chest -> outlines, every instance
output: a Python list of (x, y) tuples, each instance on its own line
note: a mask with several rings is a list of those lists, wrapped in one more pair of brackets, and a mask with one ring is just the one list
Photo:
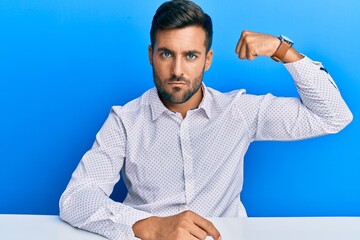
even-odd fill
[(187, 172), (191, 172), (198, 176), (202, 174), (215, 173), (220, 167), (232, 165), (236, 165), (235, 161), (242, 159), (249, 143), (247, 126), (241, 118), (226, 115), (210, 118), (206, 118), (194, 115), (183, 119), (179, 119), (168, 117), (163, 117), (154, 121), (142, 122), (133, 121), (126, 129), (127, 139), (125, 167), (127, 171), (130, 171), (141, 179), (149, 180), (160, 177), (180, 180), (184, 178)]

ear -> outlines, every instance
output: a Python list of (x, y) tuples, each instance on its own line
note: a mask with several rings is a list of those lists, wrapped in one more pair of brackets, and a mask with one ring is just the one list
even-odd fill
[(207, 71), (210, 67), (212, 62), (213, 56), (213, 51), (214, 50), (210, 49), (207, 54), (206, 57), (205, 67), (205, 71)]
[(150, 44), (148, 47), (148, 55), (150, 64), (153, 65), (153, 52), (152, 47)]

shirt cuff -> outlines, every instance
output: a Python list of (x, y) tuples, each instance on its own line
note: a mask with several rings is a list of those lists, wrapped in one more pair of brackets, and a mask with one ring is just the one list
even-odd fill
[(334, 88), (338, 90), (338, 88), (336, 84), (328, 72), (324, 67), (321, 62), (315, 61), (302, 54), (305, 57), (297, 61), (290, 63), (285, 63), (284, 65), (295, 81), (297, 83), (299, 83), (299, 81), (303, 81), (315, 75), (321, 77), (322, 79), (326, 79), (331, 83)]
[(132, 227), (137, 221), (148, 218), (153, 216), (153, 215), (146, 212), (122, 205), (122, 207), (118, 208), (116, 203), (115, 205), (109, 206), (109, 209), (112, 214), (111, 221), (122, 226), (121, 228), (120, 226), (121, 235), (122, 235), (128, 239), (137, 239), (134, 234)]

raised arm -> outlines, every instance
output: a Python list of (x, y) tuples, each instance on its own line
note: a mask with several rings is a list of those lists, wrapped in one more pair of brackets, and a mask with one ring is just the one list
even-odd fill
[[(340, 131), (352, 121), (352, 115), (341, 95), (335, 83), (321, 63), (312, 60), (300, 54), (292, 47), (287, 49), (285, 56), (280, 59), (293, 78), (300, 96), (300, 98), (295, 98), (275, 97), (270, 94), (263, 96), (246, 96), (249, 98), (259, 102), (257, 114), (253, 116), (254, 136), (255, 140), (292, 140), (308, 138), (336, 132)], [(236, 47), (236, 52), (240, 59), (245, 59), (252, 60), (259, 56), (263, 56), (272, 57), (278, 51), (281, 41), (276, 37), (270, 35), (252, 32), (244, 30)]]

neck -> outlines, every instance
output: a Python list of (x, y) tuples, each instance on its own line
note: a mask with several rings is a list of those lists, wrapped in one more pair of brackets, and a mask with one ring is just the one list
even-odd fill
[(163, 99), (161, 99), (166, 107), (171, 111), (181, 113), (182, 117), (185, 118), (187, 113), (189, 110), (197, 108), (200, 104), (202, 100), (203, 96), (203, 91), (201, 86), (198, 91), (187, 101), (183, 103), (177, 104), (171, 103)]

